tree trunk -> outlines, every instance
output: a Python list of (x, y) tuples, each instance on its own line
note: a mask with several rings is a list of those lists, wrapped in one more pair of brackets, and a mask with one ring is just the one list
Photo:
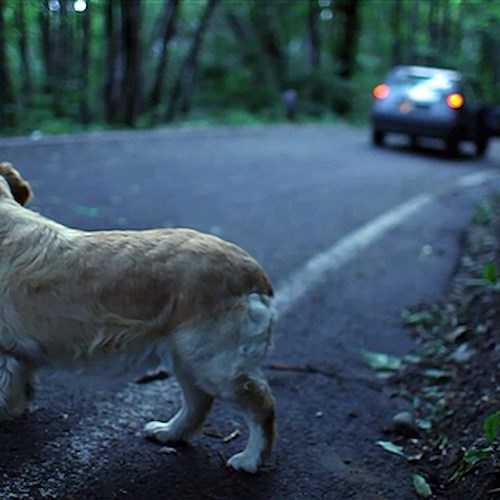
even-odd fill
[(358, 41), (360, 28), (359, 17), (359, 4), (358, 0), (339, 0), (336, 6), (337, 11), (343, 21), (343, 25), (341, 31), (341, 36), (337, 56), (339, 68), (337, 74), (340, 80), (340, 87), (344, 97), (337, 102), (337, 112), (341, 114), (347, 114), (350, 110), (352, 106), (352, 93), (348, 86), (355, 72)]
[(52, 36), (50, 18), (50, 13), (47, 2), (43, 1), (40, 6), (39, 16), (40, 36), (40, 45), (42, 49), (42, 56), (44, 72), (44, 82), (43, 86), (45, 94), (51, 94), (53, 82), (52, 83), (53, 67), (53, 58), (51, 49), (52, 41)]
[(4, 0), (0, 0), (0, 126), (9, 127), (15, 126), (16, 122), (16, 103), (13, 85), (10, 76), (10, 72), (8, 67), (7, 58), (5, 27), (4, 15), (5, 5)]
[(141, 60), (139, 30), (140, 32), (140, 0), (121, 0), (122, 30), (122, 49), (124, 65), (124, 70), (121, 85), (120, 105), (122, 112), (122, 121), (129, 126), (133, 126), (135, 121), (141, 94), (140, 75)]
[(391, 10), (390, 23), (392, 38), (391, 63), (393, 65), (401, 64), (404, 58), (403, 53), (404, 44), (401, 27), (402, 15), (402, 4), (401, 0), (394, 0)]
[(444, 53), (449, 54), (450, 48), (449, 39), (449, 35), (450, 29), (449, 31), (450, 19), (450, 7), (449, 0), (443, 0), (442, 13), (440, 27), (440, 45), (441, 49)]
[(427, 50), (427, 57), (426, 64), (430, 65), (434, 65), (439, 53), (439, 8), (440, 6), (438, 1), (434, 0), (435, 1), (430, 2), (429, 9), (428, 27), (429, 31), (428, 35), (429, 39)]
[(31, 103), (33, 90), (32, 86), (31, 69), (29, 56), (28, 39), (28, 31), (26, 28), (25, 3), (21, 1), (16, 3), (16, 13), (15, 15), (17, 27), (19, 34), (18, 40), (19, 44), (19, 54), (21, 62), (22, 72), (22, 82), (21, 84), (23, 104), (28, 105)]
[(119, 109), (120, 87), (119, 87), (121, 68), (122, 65), (121, 60), (120, 41), (117, 28), (119, 17), (118, 0), (107, 0), (105, 7), (104, 38), (104, 85), (103, 90), (105, 118), (108, 123), (115, 123), (119, 121)]
[(321, 37), (318, 24), (319, 24), (320, 9), (317, 0), (308, 0), (307, 34), (307, 57), (309, 66), (311, 69), (311, 73), (316, 73), (320, 68), (321, 58), (320, 60), (321, 52)]
[[(227, 19), (228, 25), (238, 45), (239, 53), (241, 57), (241, 67), (252, 70), (253, 85), (257, 88), (274, 84), (274, 80), (270, 75), (266, 63), (265, 57), (261, 57), (260, 49), (255, 40), (255, 36), (253, 35), (251, 26), (249, 26), (244, 17), (233, 9), (227, 12)], [(258, 109), (259, 105), (258, 103), (254, 106)], [(252, 108), (252, 103), (248, 103)]]
[(49, 76), (52, 81), (51, 90), (52, 104), (54, 112), (57, 117), (62, 117), (66, 115), (67, 111), (65, 90), (68, 84), (69, 71), (69, 55), (72, 49), (71, 27), (68, 21), (67, 8), (68, 4), (68, 0), (59, 0), (60, 4), (59, 10), (53, 13), (56, 22), (50, 24), (52, 42), (48, 49), (51, 53), (51, 69), (52, 73)]
[(89, 3), (86, 10), (80, 14), (82, 23), (81, 26), (81, 55), (80, 78), (81, 91), (80, 108), (80, 122), (86, 125), (90, 124), (92, 120), (92, 116), (90, 111), (89, 96), (90, 47), (91, 42), (90, 38), (91, 4)]
[(169, 51), (168, 50), (168, 46), (175, 33), (178, 10), (179, 4), (179, 0), (165, 0), (164, 14), (162, 12), (161, 48), (150, 97), (150, 105), (153, 110), (160, 105), (164, 91), (164, 82), (167, 72)]
[(310, 99), (314, 101), (320, 101), (322, 97), (321, 73), (321, 45), (322, 41), (319, 26), (320, 15), (321, 11), (317, 0), (309, 0), (308, 5), (307, 28), (307, 59), (310, 73), (308, 93)]
[[(496, 36), (490, 47), (491, 52), (493, 56), (490, 60), (491, 68), (491, 84), (490, 86), (492, 95), (488, 97), (494, 102), (500, 102), (500, 58), (497, 56), (500, 52), (500, 41)], [(494, 56), (496, 53), (496, 57)]]
[(258, 36), (264, 58), (272, 72), (274, 83), (275, 81), (276, 91), (278, 95), (286, 88), (286, 58), (284, 53), (281, 49), (277, 34), (271, 21), (275, 16), (269, 14), (269, 8), (274, 4), (263, 2), (261, 3), (256, 3), (253, 8), (251, 13), (251, 17), (254, 28)]
[(360, 28), (358, 10), (359, 5), (358, 0), (340, 0), (336, 8), (343, 17), (343, 24), (342, 35), (339, 47), (338, 57), (339, 63), (339, 68), (338, 75), (344, 79), (350, 79), (354, 74), (356, 63), (357, 48)]
[(178, 75), (172, 89), (165, 118), (167, 122), (171, 122), (179, 112), (183, 114), (187, 113), (190, 109), (192, 96), (194, 88), (195, 75), (197, 68), (198, 57), (200, 52), (204, 35), (208, 27), (216, 6), (219, 0), (207, 0), (206, 6), (202, 16), (195, 32), (192, 43), (187, 55), (182, 64)]
[[(420, 29), (419, 4), (416, 2), (411, 2), (408, 7), (407, 14), (407, 19), (408, 31), (414, 38)], [(412, 64), (420, 63), (421, 57), (417, 48), (417, 44), (415, 42), (411, 43), (410, 41), (408, 49), (408, 54), (409, 62), (414, 63)]]

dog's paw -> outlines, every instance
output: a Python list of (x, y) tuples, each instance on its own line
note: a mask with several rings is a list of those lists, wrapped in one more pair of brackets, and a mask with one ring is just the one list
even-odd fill
[(176, 442), (183, 441), (183, 437), (178, 428), (171, 422), (151, 421), (145, 425), (144, 430), (147, 437), (156, 441), (163, 443)]
[(235, 470), (250, 473), (256, 473), (259, 466), (260, 461), (258, 457), (247, 452), (244, 451), (231, 456), (227, 462), (227, 466)]

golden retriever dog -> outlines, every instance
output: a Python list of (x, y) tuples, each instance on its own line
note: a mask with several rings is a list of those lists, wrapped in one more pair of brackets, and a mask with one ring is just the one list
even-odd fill
[(259, 264), (241, 248), (216, 237), (188, 229), (165, 229), (138, 231), (104, 231), (86, 232), (66, 227), (24, 207), (31, 195), (30, 186), (8, 162), (0, 163), (0, 419), (18, 415), (25, 408), (32, 393), (34, 372), (42, 366), (95, 367), (127, 367), (149, 361), (168, 366), (177, 379), (183, 394), (182, 408), (167, 422), (151, 421), (144, 428), (147, 436), (162, 443), (184, 441), (200, 428), (216, 396), (232, 403), (243, 412), (249, 428), (249, 437), (245, 449), (228, 459), (228, 465), (237, 470), (255, 472), (270, 452), (274, 435), (274, 400), (267, 382), (259, 367), (268, 350), (275, 313), (271, 303), (272, 289), (269, 279)]

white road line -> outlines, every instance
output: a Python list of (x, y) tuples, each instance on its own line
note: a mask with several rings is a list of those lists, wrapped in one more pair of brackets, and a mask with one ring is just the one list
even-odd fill
[(428, 194), (422, 194), (372, 220), (349, 234), (327, 249), (309, 259), (305, 265), (280, 284), (275, 294), (275, 305), (281, 315), (288, 311), (314, 287), (323, 280), (325, 274), (339, 269), (351, 260), (358, 256), (360, 252), (379, 239), (389, 231), (401, 224), (433, 200), (433, 196)]
[[(114, 445), (122, 446), (123, 436), (138, 439), (141, 432), (136, 426), (154, 416), (154, 412), (161, 401), (177, 390), (172, 381), (151, 383), (146, 386), (131, 384), (117, 394), (113, 401), (99, 404), (95, 413), (82, 418), (69, 434), (61, 436), (43, 446), (35, 459), (26, 461), (15, 478), (0, 477), (8, 482), (0, 486), (0, 498), (33, 498), (35, 490), (39, 497), (53, 498), (62, 495), (70, 485), (83, 484), (86, 478), (105, 469), (107, 462), (105, 450)], [(321, 283), (326, 273), (338, 270), (390, 231), (402, 224), (436, 199), (439, 194), (421, 194), (379, 216), (347, 235), (327, 249), (311, 258), (299, 269), (277, 287), (275, 303), (282, 315), (288, 311), (314, 287)], [(460, 177), (453, 187), (465, 189), (478, 186), (499, 177), (498, 172), (484, 171)]]
[[(390, 231), (403, 223), (437, 198), (438, 194), (423, 193), (379, 216), (347, 235), (327, 249), (313, 256), (298, 270), (291, 275), (279, 285), (275, 293), (275, 305), (280, 314), (284, 314), (295, 306), (307, 293), (324, 279), (325, 274), (339, 269), (347, 263), (355, 258), (366, 248), (381, 238)], [(473, 188), (499, 177), (498, 171), (486, 170), (464, 176), (458, 179), (454, 187), (460, 188)]]

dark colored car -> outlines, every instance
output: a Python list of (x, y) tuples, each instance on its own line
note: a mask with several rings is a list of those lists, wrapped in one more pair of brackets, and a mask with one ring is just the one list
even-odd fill
[(438, 138), (443, 140), (450, 155), (457, 155), (461, 141), (470, 141), (474, 143), (477, 155), (482, 156), (487, 149), (489, 136), (485, 124), (485, 110), (472, 85), (462, 74), (456, 71), (422, 66), (396, 66), (388, 74), (384, 81), (373, 88), (374, 99), (371, 112), (372, 130), (372, 137), (374, 144), (382, 146), (386, 133), (398, 133), (407, 134), (415, 146), (420, 137)]

